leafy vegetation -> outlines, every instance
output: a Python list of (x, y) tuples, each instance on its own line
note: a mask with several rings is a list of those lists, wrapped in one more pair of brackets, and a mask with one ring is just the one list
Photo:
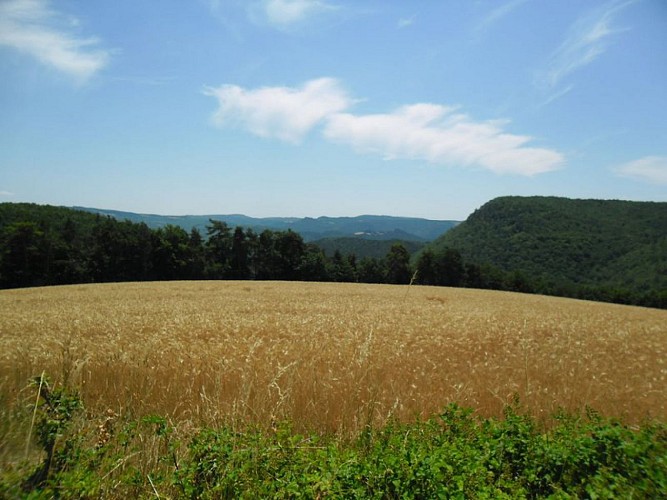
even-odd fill
[[(409, 423), (391, 422), (380, 428), (368, 426), (357, 437), (345, 440), (330, 434), (301, 434), (294, 432), (289, 422), (272, 422), (268, 428), (202, 428), (186, 437), (165, 418), (155, 415), (133, 421), (110, 412), (101, 419), (72, 414), (72, 410), (82, 407), (75, 393), (59, 388), (47, 402), (34, 408), (45, 427), (50, 427), (47, 440), (37, 439), (48, 457), (36, 466), (30, 460), (5, 465), (0, 473), (0, 496), (7, 498), (124, 498), (128, 496), (167, 496), (183, 498), (453, 498), (660, 498), (667, 488), (667, 426), (649, 422), (635, 430), (588, 410), (587, 416), (555, 415), (546, 427), (523, 413), (518, 402), (506, 407), (503, 419), (475, 417), (472, 411), (453, 404), (426, 420)], [(59, 445), (54, 451), (56, 431)]]

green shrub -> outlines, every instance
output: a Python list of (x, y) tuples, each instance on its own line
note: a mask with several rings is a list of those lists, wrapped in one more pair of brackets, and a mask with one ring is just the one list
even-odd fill
[(5, 467), (0, 473), (0, 498), (145, 498), (159, 496), (199, 499), (240, 498), (495, 498), (663, 498), (667, 487), (667, 425), (647, 424), (635, 430), (589, 411), (587, 416), (555, 415), (551, 430), (544, 430), (516, 404), (506, 408), (503, 419), (480, 419), (471, 410), (451, 404), (442, 413), (427, 420), (410, 423), (392, 422), (380, 428), (369, 427), (353, 441), (334, 435), (300, 435), (286, 421), (266, 430), (251, 428), (241, 431), (226, 427), (200, 430), (185, 444), (176, 439), (176, 429), (162, 416), (149, 416), (135, 421), (115, 422), (116, 415), (107, 416), (103, 424), (70, 425), (75, 415), (81, 415), (79, 397), (63, 389), (41, 393), (35, 437), (47, 456), (36, 468), (21, 464)]

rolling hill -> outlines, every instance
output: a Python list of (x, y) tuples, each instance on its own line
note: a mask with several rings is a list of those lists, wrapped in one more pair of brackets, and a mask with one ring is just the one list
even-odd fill
[(581, 200), (551, 197), (501, 197), (488, 202), (477, 210), (465, 221), (433, 242), (431, 247), (435, 251), (450, 247), (458, 250), (465, 260), (481, 264), (489, 264), (505, 271), (520, 271), (534, 280), (555, 287), (579, 286), (614, 287), (632, 291), (667, 290), (667, 203), (606, 200)]

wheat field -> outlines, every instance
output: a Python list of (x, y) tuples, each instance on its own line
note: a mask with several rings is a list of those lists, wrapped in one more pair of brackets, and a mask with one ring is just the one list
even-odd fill
[(667, 311), (503, 292), (416, 286), (226, 281), (78, 285), (2, 291), (0, 297), (0, 397), (6, 407), (23, 405), (34, 393), (25, 390), (29, 379), (46, 372), (54, 383), (78, 389), (89, 412), (100, 414), (108, 409), (131, 418), (151, 414), (165, 415), (173, 422), (190, 425), (269, 425), (277, 419), (290, 419), (298, 429), (353, 434), (369, 423), (380, 424), (391, 418), (406, 420), (433, 414), (452, 401), (472, 408), (482, 416), (496, 416), (516, 397), (531, 414), (546, 417), (560, 408), (575, 412), (589, 406), (603, 414), (618, 417), (629, 423), (667, 418)]

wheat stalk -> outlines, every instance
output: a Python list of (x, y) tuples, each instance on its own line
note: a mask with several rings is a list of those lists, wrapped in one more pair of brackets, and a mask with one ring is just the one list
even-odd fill
[(32, 433), (34, 425), (40, 397), (44, 380), (45, 375), (45, 371), (43, 371), (40, 377), (38, 389), (30, 426), (26, 442), (25, 455), (25, 459), (28, 460), (29, 449)]

